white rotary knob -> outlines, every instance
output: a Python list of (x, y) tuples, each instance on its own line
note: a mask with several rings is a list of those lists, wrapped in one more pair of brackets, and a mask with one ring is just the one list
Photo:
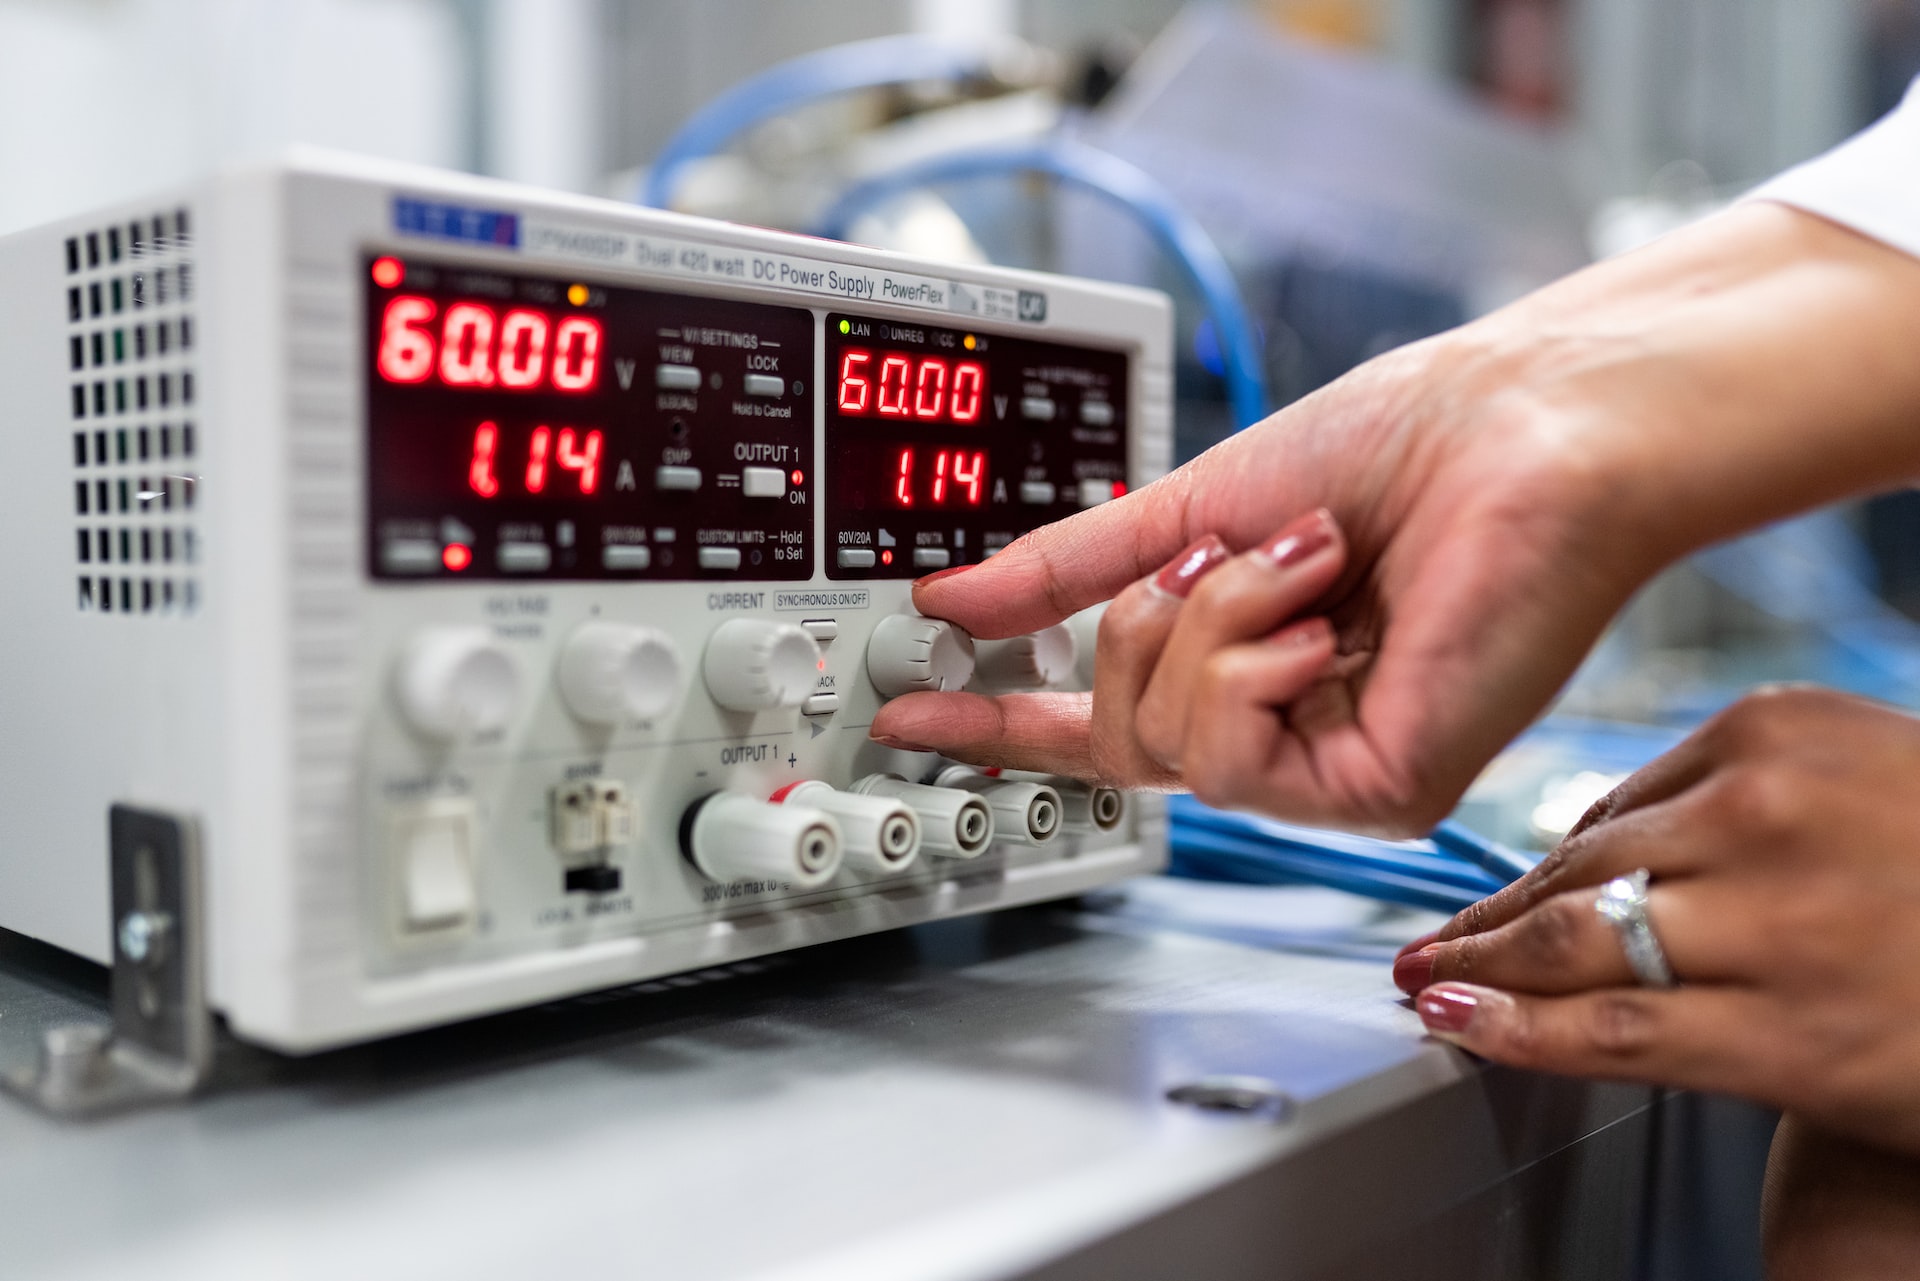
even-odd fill
[(870, 680), (881, 694), (890, 698), (916, 691), (958, 691), (973, 675), (975, 660), (973, 639), (957, 626), (944, 621), (909, 615), (894, 615), (883, 619), (874, 629), (866, 652)]
[(1078, 646), (1073, 631), (1064, 623), (1034, 633), (997, 641), (977, 642), (976, 681), (983, 686), (1004, 690), (1049, 688), (1066, 684), (1074, 678)]
[(758, 711), (799, 705), (813, 690), (824, 664), (817, 642), (797, 625), (758, 619), (735, 619), (721, 625), (709, 640), (703, 662), (704, 676), (712, 699), (721, 706), (735, 711)]
[(582, 720), (609, 726), (631, 720), (650, 720), (671, 710), (678, 699), (683, 679), (679, 650), (668, 636), (654, 628), (601, 621), (582, 624), (569, 637), (562, 650), (557, 675), (560, 692), (571, 711)]
[(513, 656), (483, 627), (431, 627), (417, 634), (404, 651), (396, 676), (396, 692), (402, 714), (422, 734), (446, 741), (500, 730), (507, 725), (519, 701), (519, 673)]

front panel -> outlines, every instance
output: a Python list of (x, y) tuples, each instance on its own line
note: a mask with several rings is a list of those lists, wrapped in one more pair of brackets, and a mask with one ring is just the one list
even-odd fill
[[(1038, 524), (1122, 495), (1165, 470), (1169, 427), (1169, 312), (1157, 294), (983, 269), (960, 269), (441, 174), (311, 160), (272, 179), (282, 230), (224, 256), (210, 244), (215, 303), (249, 296), (278, 315), (209, 317), (207, 331), (284, 347), (284, 369), (263, 378), (210, 355), (205, 432), (286, 473), (245, 493), (277, 497), (279, 530), (251, 529), (232, 549), (288, 558), (279, 582), (223, 583), (214, 557), (206, 596), (234, 602), (233, 653), (209, 659), (278, 682), (278, 709), (229, 717), (231, 769), (259, 781), (211, 815), (207, 841), (216, 904), (215, 997), (241, 1034), (288, 1049), (310, 1048), (920, 920), (1069, 894), (1160, 865), (1158, 808), (1042, 779), (990, 778), (869, 742), (866, 731), (883, 699), (913, 687), (1002, 689), (1084, 686), (1086, 630), (978, 647), (912, 613), (911, 578), (983, 559)], [(215, 208), (255, 208), (259, 180), (229, 184)], [(284, 742), (237, 741), (286, 723)]]

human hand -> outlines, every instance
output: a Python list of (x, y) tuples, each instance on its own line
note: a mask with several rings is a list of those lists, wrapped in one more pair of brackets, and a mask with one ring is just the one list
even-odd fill
[[(1734, 1093), (1796, 1113), (1825, 1130), (1920, 1156), (1920, 907), (1920, 720), (1850, 696), (1809, 689), (1783, 689), (1744, 699), (1603, 799), (1533, 873), (1454, 918), (1435, 940), (1401, 954), (1394, 973), (1431, 1031), (1488, 1058), (1519, 1067)], [(1594, 911), (1599, 886), (1643, 867), (1652, 871), (1649, 917), (1681, 986), (1667, 991), (1636, 986), (1615, 930)]]
[[(1204, 799), (1301, 821), (1400, 834), (1424, 831), (1448, 812), (1479, 769), (1548, 702), (1631, 591), (1667, 562), (1706, 542), (1920, 467), (1920, 437), (1909, 429), (1920, 376), (1902, 335), (1920, 329), (1920, 263), (1805, 214), (1753, 205), (1577, 276), (1458, 332), (1390, 353), (1131, 495), (1030, 534), (985, 564), (921, 581), (915, 604), (986, 639), (1033, 631), (1121, 593), (1103, 622), (1094, 695), (913, 694), (885, 705), (872, 726), (874, 737), (972, 762), (1065, 773), (1129, 787), (1190, 787)], [(1299, 618), (1330, 621), (1335, 657), (1304, 667), (1318, 640), (1266, 673), (1257, 699), (1196, 645), (1166, 648), (1181, 635), (1238, 651)], [(1342, 535), (1338, 569), (1309, 597), (1299, 576), (1254, 573), (1254, 550), (1311, 509), (1326, 508)], [(1244, 558), (1206, 577), (1178, 607), (1136, 585), (1210, 534)], [(1224, 727), (1204, 761), (1186, 755), (1193, 726)]]

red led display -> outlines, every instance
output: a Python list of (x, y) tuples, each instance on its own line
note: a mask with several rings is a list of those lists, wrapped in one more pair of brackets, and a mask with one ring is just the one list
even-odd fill
[(903, 447), (897, 450), (892, 476), (892, 502), (897, 508), (934, 507), (980, 507), (985, 500), (989, 470), (987, 451), (945, 448), (924, 452), (911, 447)]
[[(524, 470), (520, 474), (522, 492), (530, 496), (546, 493), (554, 472), (575, 473), (577, 483), (570, 489), (556, 479), (556, 492), (563, 490), (585, 497), (599, 493), (604, 439), (602, 430), (561, 427), (557, 432), (547, 424), (533, 426), (527, 441)], [(503, 433), (497, 423), (488, 420), (474, 428), (467, 470), (468, 488), (478, 497), (491, 499), (502, 495), (499, 461)]]
[(842, 415), (883, 417), (910, 421), (970, 424), (979, 421), (986, 390), (986, 372), (983, 363), (969, 360), (952, 361), (933, 355), (912, 356), (851, 348), (842, 351), (838, 375), (837, 406)]
[(490, 303), (463, 300), (449, 304), (443, 316), (430, 298), (402, 294), (389, 300), (383, 313), (375, 366), (388, 383), (418, 384), (436, 380), (447, 387), (531, 391), (543, 388), (568, 393), (589, 393), (598, 386), (604, 333), (599, 319), (581, 315), (566, 315), (557, 320), (537, 309), (516, 306), (502, 313)]

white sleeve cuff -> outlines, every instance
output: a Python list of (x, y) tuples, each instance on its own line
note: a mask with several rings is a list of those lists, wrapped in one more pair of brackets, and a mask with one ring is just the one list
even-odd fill
[(1916, 81), (1899, 107), (1871, 127), (1823, 155), (1786, 172), (1762, 185), (1745, 198), (1777, 201), (1811, 212), (1920, 257), (1920, 81)]

